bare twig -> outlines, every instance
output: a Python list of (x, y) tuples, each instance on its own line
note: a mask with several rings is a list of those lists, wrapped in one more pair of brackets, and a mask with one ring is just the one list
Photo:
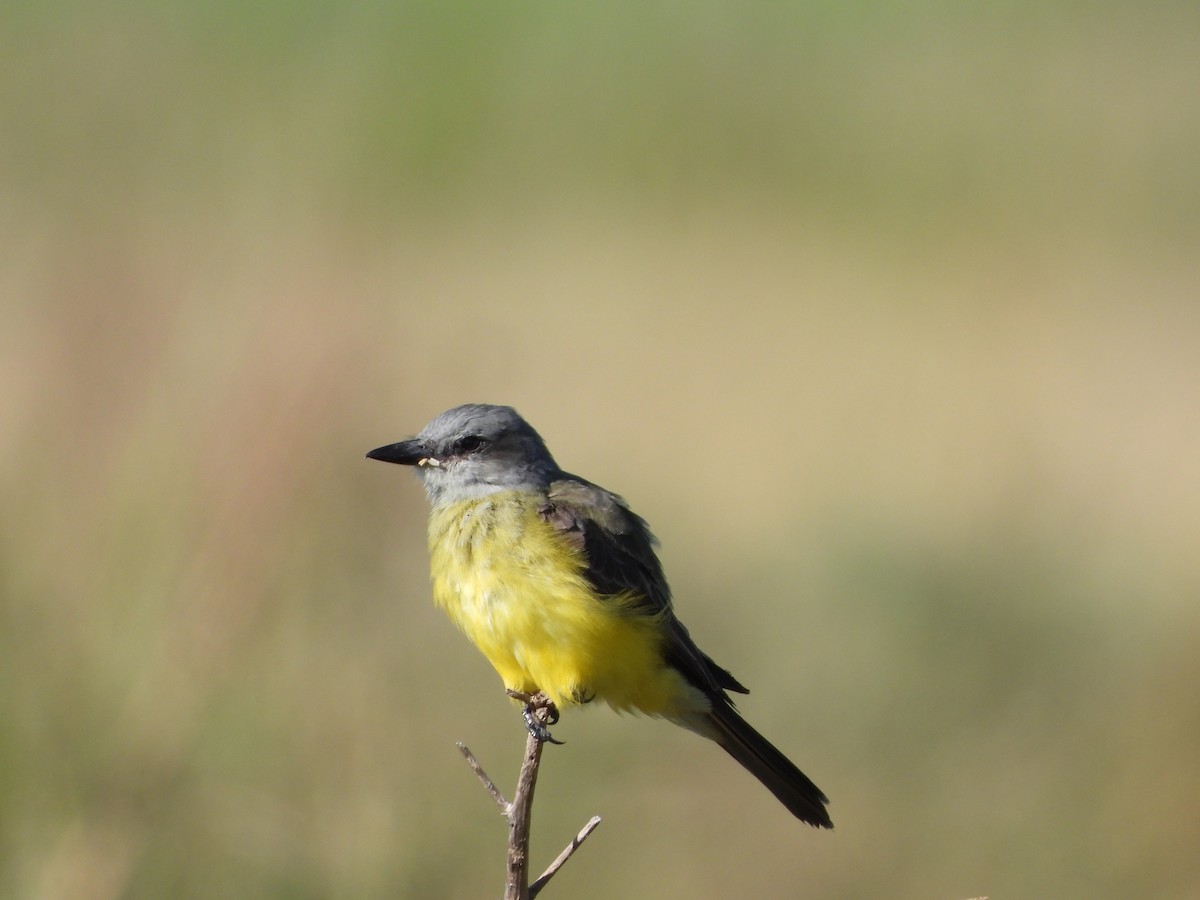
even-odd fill
[[(527, 735), (526, 748), (508, 818), (509, 828), (505, 900), (528, 900), (528, 859), (532, 806), (542, 751), (543, 743), (531, 732)], [(544, 726), (547, 714), (544, 709), (533, 710), (534, 715)]]
[(544, 726), (557, 722), (557, 711), (543, 695), (537, 694), (521, 698), (526, 701), (525, 718), (532, 722), (513, 800), (508, 802), (469, 750), (460, 742), (457, 746), (485, 789), (507, 818), (509, 830), (504, 900), (531, 900), (565, 863), (600, 822), (599, 816), (592, 818), (531, 887), (528, 880), (528, 855), (532, 806), (544, 740), (552, 740)]
[(486, 790), (500, 808), (503, 815), (508, 816), (510, 809), (510, 805), (470, 751), (463, 742), (457, 742), (456, 745)]
[(529, 887), (529, 897), (533, 900), (541, 890), (573, 854), (575, 851), (600, 823), (602, 819), (598, 816), (593, 816), (589, 821), (536, 881)]

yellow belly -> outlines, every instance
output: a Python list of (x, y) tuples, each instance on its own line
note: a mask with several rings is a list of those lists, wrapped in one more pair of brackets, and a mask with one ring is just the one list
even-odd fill
[(676, 671), (663, 665), (660, 619), (632, 609), (628, 598), (595, 596), (584, 575), (585, 559), (537, 515), (544, 498), (540, 494), (506, 491), (434, 510), (430, 520), (431, 574), (435, 600), (495, 667), (507, 688), (525, 692), (542, 691), (559, 705), (599, 698), (618, 709), (636, 710), (653, 715), (671, 715), (696, 706), (695, 692)]

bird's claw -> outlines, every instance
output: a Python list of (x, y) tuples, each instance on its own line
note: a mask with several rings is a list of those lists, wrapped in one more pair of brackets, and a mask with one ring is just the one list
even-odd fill
[(556, 705), (542, 693), (528, 694), (508, 689), (508, 695), (523, 702), (522, 714), (527, 730), (539, 742), (561, 745), (565, 742), (553, 738), (546, 725), (554, 726), (561, 720)]
[[(522, 710), (522, 714), (529, 733), (539, 742), (561, 745), (565, 742), (554, 738), (544, 725), (538, 720), (535, 709), (525, 705)], [(556, 715), (553, 719), (547, 718), (548, 724), (553, 724), (558, 720)]]

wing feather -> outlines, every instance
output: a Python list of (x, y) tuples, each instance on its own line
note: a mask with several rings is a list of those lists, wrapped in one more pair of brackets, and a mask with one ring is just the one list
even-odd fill
[(691, 683), (707, 693), (718, 694), (725, 690), (748, 693), (732, 674), (718, 665), (698, 648), (683, 625), (674, 614), (669, 587), (654, 549), (655, 540), (646, 522), (630, 510), (622, 498), (583, 479), (566, 474), (549, 485), (546, 504), (539, 511), (543, 519), (557, 530), (565, 540), (584, 554), (587, 565), (585, 575), (598, 594), (607, 597), (621, 596), (633, 599), (629, 609), (635, 613), (660, 618), (663, 627), (665, 662), (680, 672)]

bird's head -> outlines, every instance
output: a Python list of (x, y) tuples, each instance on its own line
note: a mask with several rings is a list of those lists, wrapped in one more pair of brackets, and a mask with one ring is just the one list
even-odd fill
[(538, 433), (512, 407), (483, 404), (468, 404), (451, 409), (435, 417), (414, 438), (378, 448), (368, 453), (368, 458), (414, 467), (421, 479), (434, 506), (485, 496), (496, 491), (510, 489), (544, 489), (559, 469)]

